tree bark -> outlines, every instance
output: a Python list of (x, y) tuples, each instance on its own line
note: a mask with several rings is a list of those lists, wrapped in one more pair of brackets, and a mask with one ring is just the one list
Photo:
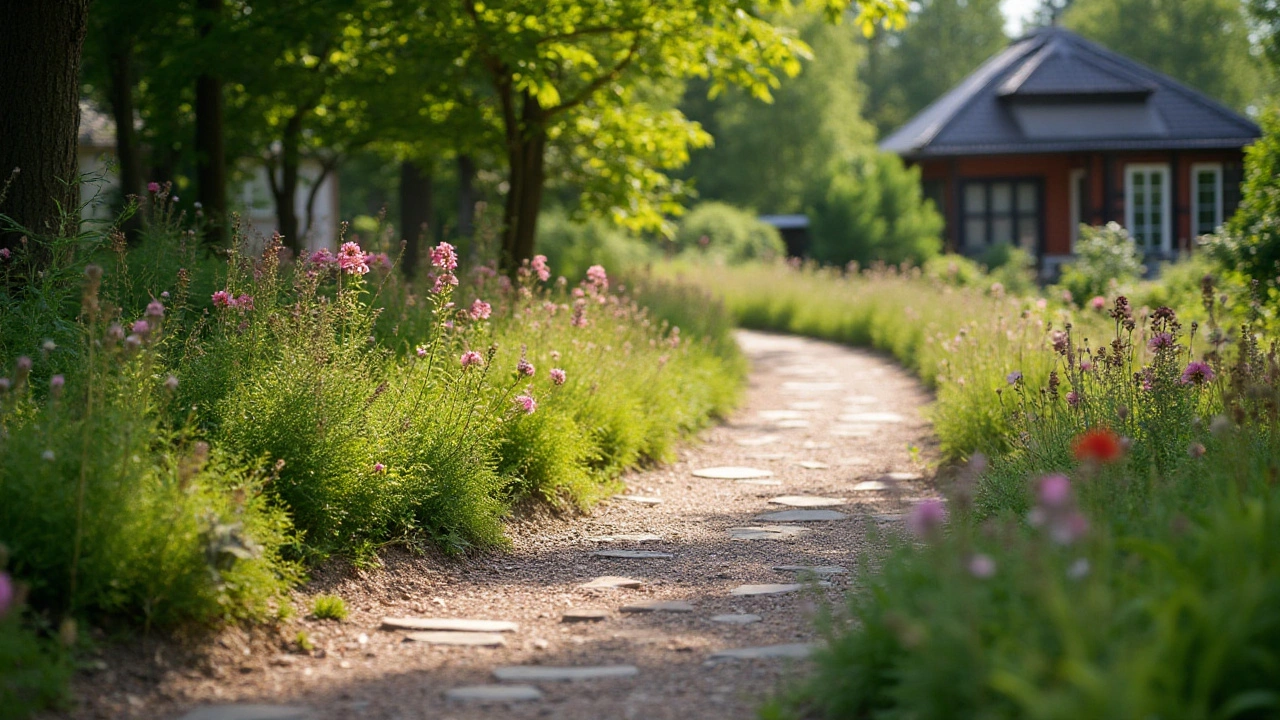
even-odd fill
[(422, 255), (422, 249), (434, 220), (434, 191), (432, 175), (429, 164), (420, 164), (411, 160), (405, 160), (401, 165), (399, 196), (401, 215), (401, 232), (406, 243), (402, 260), (402, 270), (406, 276), (412, 278), (417, 271)]
[[(109, 101), (116, 128), (116, 152), (119, 169), (119, 184), (121, 207), (128, 207), (130, 196), (140, 194), (142, 186), (141, 158), (134, 125), (133, 78), (133, 36), (122, 33), (114, 39), (109, 55), (110, 71)], [(141, 226), (139, 216), (135, 214), (125, 222), (123, 229), (132, 238)]]
[(299, 110), (286, 123), (282, 138), (279, 163), (280, 175), (279, 179), (275, 178), (274, 168), (269, 167), (268, 171), (276, 206), (278, 230), (282, 236), (284, 245), (297, 256), (305, 247), (298, 236), (299, 226), (295, 203), (298, 184), (298, 174), (300, 159), (300, 143), (304, 110)]
[[(87, 18), (88, 0), (46, 0), (39, 2), (18, 0), (4, 2), (0, 11), (0, 127), (0, 188), (8, 181), (15, 167), (21, 170), (12, 180), (0, 205), (0, 211), (33, 233), (58, 233), (75, 227), (62, 228), (63, 209), (71, 215), (65, 218), (68, 224), (76, 222), (75, 208), (79, 207), (77, 150), (79, 121), (79, 71)], [(22, 233), (0, 231), (0, 247), (14, 248)]]
[(474, 231), (474, 220), (476, 201), (474, 182), (476, 171), (474, 159), (469, 154), (459, 154), (456, 161), (457, 183), (457, 233), (460, 238), (470, 238)]
[(520, 122), (507, 128), (507, 152), (509, 168), (509, 188), (504, 207), (502, 262), (513, 273), (521, 262), (532, 258), (536, 235), (536, 228), (545, 180), (545, 154), (547, 137), (542, 110), (533, 96), (524, 93)]
[[(226, 239), (226, 220), (228, 207), (227, 190), (227, 177), (224, 134), (224, 109), (222, 80), (210, 72), (203, 72), (196, 78), (195, 113), (195, 140), (198, 199), (202, 206), (205, 222), (204, 241), (210, 244), (222, 244)], [(223, 0), (198, 0), (199, 30), (203, 42), (211, 33), (223, 10)], [(206, 64), (209, 55), (206, 51)]]

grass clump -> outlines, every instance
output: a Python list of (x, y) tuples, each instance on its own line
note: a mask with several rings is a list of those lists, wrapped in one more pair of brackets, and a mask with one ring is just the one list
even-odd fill
[(322, 594), (313, 598), (311, 613), (316, 619), (343, 621), (348, 617), (348, 611), (345, 601), (340, 596), (329, 594)]

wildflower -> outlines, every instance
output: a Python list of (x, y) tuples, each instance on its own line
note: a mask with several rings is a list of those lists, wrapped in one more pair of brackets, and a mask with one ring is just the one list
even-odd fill
[(483, 364), (483, 357), (477, 351), (466, 351), (461, 356), (460, 361), (461, 367), (465, 369), (474, 366), (478, 366)]
[(323, 248), (312, 253), (308, 259), (311, 264), (324, 266), (335, 263), (339, 260), (327, 249)]
[(119, 341), (124, 338), (125, 334), (123, 327), (118, 323), (113, 323), (108, 327), (107, 334), (108, 338), (113, 341)]
[(600, 265), (593, 265), (587, 269), (587, 281), (598, 290), (607, 290), (608, 286), (608, 279), (605, 269)]
[(51, 339), (47, 339), (43, 341), (41, 347), (43, 352), (49, 353), (55, 350), (57, 346), (55, 342)]
[(479, 299), (474, 300), (469, 313), (473, 320), (481, 320), (488, 319), (491, 315), (491, 305)]
[(373, 465), (373, 472), (376, 474), (382, 474), (385, 470), (385, 464), (378, 462)]
[(566, 374), (564, 370), (559, 368), (552, 368), (549, 374), (554, 384), (558, 386), (563, 385), (566, 380)]
[(1191, 444), (1188, 449), (1189, 456), (1193, 459), (1198, 459), (1206, 453), (1206, 447), (1202, 444), (1197, 442)]
[(6, 615), (13, 604), (15, 595), (14, 586), (11, 578), (6, 572), (0, 572), (0, 619)]
[(1123, 448), (1119, 436), (1106, 427), (1098, 427), (1087, 431), (1076, 438), (1073, 442), (1072, 448), (1075, 458), (1079, 461), (1090, 461), (1102, 463), (1110, 463), (1119, 459), (1123, 453)]
[(131, 334), (124, 338), (124, 344), (127, 350), (136, 350), (142, 345), (142, 338), (136, 334)]
[(1106, 298), (1100, 295), (1092, 298), (1090, 302), (1090, 305), (1092, 309), (1099, 312), (1105, 309), (1106, 305)]
[(540, 282), (546, 282), (550, 277), (550, 272), (547, 263), (547, 259), (545, 255), (535, 255), (530, 266)]
[(1076, 391), (1069, 391), (1065, 397), (1069, 406), (1073, 408), (1078, 407), (1081, 399), (1079, 395)]
[(243, 294), (236, 298), (230, 301), (230, 306), (243, 310), (254, 310), (253, 298), (251, 295)]
[(179, 197), (175, 195), (172, 195), (170, 199), (171, 202), (175, 203), (175, 204), (179, 202)]
[(30, 372), (33, 366), (33, 362), (30, 357), (24, 355), (17, 358), (15, 365), (16, 369), (19, 374), (24, 376)]
[(1066, 290), (1064, 289), (1061, 294), (1061, 298), (1064, 303), (1070, 305), (1073, 301), (1074, 297), (1070, 290)]
[(172, 392), (176, 390), (179, 384), (178, 379), (173, 375), (169, 375), (164, 382), (164, 386), (167, 390)]
[(452, 271), (458, 267), (457, 256), (454, 248), (450, 243), (442, 242), (432, 249), (430, 257), (431, 263), (434, 267), (447, 271)]
[(573, 297), (578, 298), (583, 298), (585, 295), (585, 291), (581, 287), (577, 288), (574, 288), (572, 292)]
[(150, 324), (145, 320), (136, 320), (131, 327), (131, 331), (137, 335), (144, 336), (151, 331)]
[(579, 300), (574, 303), (573, 313), (570, 324), (574, 327), (587, 327), (589, 323), (585, 312), (586, 306), (584, 301)]
[(163, 291), (161, 294), (161, 298), (164, 299), (169, 299), (170, 295), (169, 291)]
[(1060, 354), (1066, 354), (1068, 347), (1069, 336), (1066, 331), (1058, 330), (1050, 333), (1050, 341), (1054, 351)]
[(7, 248), (0, 248), (0, 259), (7, 260), (11, 257), (11, 251)]
[(1035, 304), (1037, 309), (1043, 310), (1047, 308), (1047, 300), (1043, 298), (1039, 298)]
[(995, 575), (996, 569), (996, 563), (990, 556), (979, 553), (973, 555), (968, 562), (968, 571), (974, 577), (980, 579), (987, 579)]
[(152, 181), (147, 184), (147, 189), (150, 194), (158, 194), (161, 188), (159, 182)]
[(1016, 371), (1011, 372), (1006, 376), (1006, 380), (1009, 385), (1015, 385), (1022, 381), (1023, 377), (1023, 372), (1014, 370)]
[(929, 536), (941, 528), (947, 518), (947, 511), (943, 501), (935, 499), (930, 499), (915, 504), (906, 520), (907, 527), (914, 534), (921, 537)]
[(145, 315), (155, 319), (163, 318), (165, 311), (164, 305), (158, 300), (153, 300), (146, 306)]
[(1081, 579), (1088, 575), (1090, 568), (1090, 564), (1086, 558), (1077, 558), (1067, 570), (1067, 577), (1074, 580)]
[(1005, 289), (1002, 283), (998, 282), (994, 282), (990, 287), (989, 292), (993, 297), (1000, 298), (1004, 296)]
[(338, 266), (342, 271), (352, 275), (363, 275), (369, 272), (369, 268), (365, 261), (365, 254), (357, 242), (346, 242), (341, 245), (337, 258)]
[(547, 312), (549, 316), (554, 316), (559, 308), (559, 307), (556, 303), (549, 301), (543, 302), (543, 309)]
[(1087, 360), (1080, 361), (1079, 369), (1083, 372), (1088, 372), (1093, 371), (1094, 365), (1091, 361)]
[(535, 367), (526, 358), (522, 357), (518, 362), (516, 367), (516, 371), (519, 375), (532, 376), (535, 374)]
[(450, 273), (445, 273), (441, 275), (435, 276), (432, 291), (433, 294), (439, 294), (443, 292), (446, 287), (454, 286), (458, 286), (458, 279)]
[(455, 328), (455, 324), (452, 320), (448, 320), (442, 323), (442, 327), (447, 331), (451, 331)]
[(416, 347), (416, 353), (417, 357), (421, 359), (426, 357), (428, 353), (426, 346), (420, 345)]
[(49, 382), (51, 394), (56, 398), (56, 397), (60, 396), (65, 384), (65, 377), (59, 373), (51, 377)]
[(6, 377), (0, 377), (0, 393), (4, 393), (9, 391), (12, 385), (12, 381)]
[(1047, 508), (1059, 508), (1068, 504), (1071, 499), (1071, 483), (1067, 476), (1060, 474), (1052, 474), (1044, 477), (1039, 481), (1037, 497), (1040, 504)]
[(1192, 361), (1186, 367), (1181, 375), (1180, 382), (1184, 385), (1201, 385), (1214, 380), (1215, 374), (1211, 367), (1206, 363), (1198, 361)]
[(225, 290), (219, 290), (212, 294), (212, 301), (215, 307), (225, 308), (231, 306), (232, 296)]
[(1156, 352), (1166, 349), (1171, 348), (1175, 345), (1174, 339), (1172, 334), (1167, 332), (1156, 332), (1148, 342), (1148, 347), (1151, 351)]
[(386, 253), (378, 252), (380, 253), (366, 253), (364, 257), (364, 262), (371, 267), (380, 267), (384, 269), (389, 269), (393, 266), (390, 259)]
[(556, 350), (551, 350), (549, 356), (554, 360), (559, 360), (561, 356), (560, 352)]
[(533, 397), (526, 393), (522, 393), (514, 398), (514, 402), (527, 414), (533, 414), (537, 407), (536, 401)]
[(1056, 519), (1050, 527), (1050, 537), (1060, 545), (1071, 545), (1086, 535), (1089, 527), (1087, 518), (1078, 511), (1073, 511)]
[(55, 453), (50, 449), (42, 452), (41, 456), (44, 461), (49, 462), (53, 462), (56, 458)]

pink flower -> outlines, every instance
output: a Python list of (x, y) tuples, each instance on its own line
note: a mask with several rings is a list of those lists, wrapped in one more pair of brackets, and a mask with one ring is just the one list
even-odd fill
[(435, 277), (432, 292), (434, 294), (441, 294), (447, 287), (458, 286), (458, 280), (452, 273), (445, 273)]
[(1167, 332), (1157, 332), (1152, 336), (1148, 342), (1148, 347), (1152, 352), (1173, 347), (1175, 343), (1172, 334)]
[(371, 267), (380, 267), (384, 269), (390, 269), (392, 265), (391, 261), (387, 254), (379, 252), (380, 253), (366, 253), (364, 257), (365, 263)]
[(7, 260), (11, 257), (11, 251), (7, 248), (0, 248), (0, 259)]
[(979, 553), (973, 555), (968, 562), (968, 571), (973, 577), (981, 579), (987, 579), (995, 575), (996, 569), (996, 563), (990, 556)]
[(533, 414), (537, 407), (536, 401), (533, 397), (526, 393), (522, 393), (514, 398), (514, 402), (527, 414)]
[(220, 290), (213, 293), (212, 298), (213, 304), (217, 307), (225, 308), (231, 306), (232, 302), (232, 297), (226, 290)]
[(157, 194), (160, 192), (161, 188), (160, 184), (156, 181), (152, 181), (147, 184), (147, 191), (151, 194)]
[(1206, 450), (1205, 446), (1202, 444), (1197, 442), (1191, 444), (1188, 449), (1188, 453), (1191, 458), (1196, 459), (1200, 458), (1205, 454)]
[(254, 310), (253, 298), (251, 295), (243, 294), (229, 302), (230, 306), (242, 310)]
[(1047, 299), (1041, 298), (1036, 301), (1036, 305), (1037, 309), (1044, 310), (1047, 306)]
[(530, 266), (536, 275), (539, 281), (545, 282), (550, 279), (550, 272), (547, 263), (547, 259), (545, 255), (535, 255)]
[(1089, 527), (1088, 519), (1078, 511), (1073, 511), (1055, 520), (1050, 529), (1050, 536), (1057, 543), (1063, 545), (1069, 545), (1081, 539), (1087, 534)]
[(1091, 308), (1096, 311), (1101, 311), (1105, 309), (1107, 304), (1106, 298), (1102, 296), (1096, 296), (1091, 299), (1090, 304)]
[(550, 370), (549, 374), (554, 384), (558, 386), (563, 385), (567, 378), (564, 370), (559, 368), (554, 368)]
[(148, 322), (144, 320), (138, 320), (131, 326), (131, 331), (139, 335), (146, 335), (150, 330), (150, 326)]
[(1071, 484), (1069, 478), (1061, 474), (1051, 474), (1040, 479), (1038, 489), (1038, 500), (1041, 505), (1047, 508), (1059, 508), (1065, 506), (1071, 499)]
[(385, 464), (378, 462), (373, 465), (373, 472), (376, 474), (382, 474), (385, 470)]
[(470, 316), (473, 320), (481, 320), (488, 319), (491, 315), (491, 305), (477, 298), (473, 303), (469, 312)]
[(1064, 354), (1068, 351), (1069, 336), (1066, 331), (1057, 330), (1050, 333), (1050, 340), (1054, 351), (1060, 354)]
[(328, 249), (323, 248), (312, 253), (308, 259), (311, 264), (323, 266), (333, 264), (339, 261)]
[(465, 369), (474, 366), (479, 366), (483, 364), (483, 357), (477, 351), (466, 351), (461, 355), (460, 362), (461, 366)]
[(450, 244), (446, 242), (442, 242), (432, 249), (430, 256), (431, 264), (435, 267), (447, 271), (452, 271), (457, 268), (458, 263), (455, 248)]
[(1215, 374), (1211, 367), (1206, 363), (1198, 361), (1192, 361), (1187, 365), (1182, 374), (1180, 382), (1184, 385), (1201, 385), (1214, 380)]
[(1080, 362), (1079, 369), (1083, 372), (1088, 372), (1092, 370), (1094, 366), (1092, 362), (1087, 360), (1085, 360)]
[(587, 281), (592, 285), (599, 290), (605, 290), (608, 286), (608, 278), (605, 269), (600, 265), (593, 265), (587, 269)]
[(417, 357), (421, 359), (427, 357), (428, 351), (426, 346), (420, 345), (416, 349), (416, 353)]
[(521, 375), (528, 376), (533, 376), (535, 373), (535, 367), (526, 358), (522, 357), (517, 364), (516, 368), (516, 372)]
[(1074, 391), (1069, 391), (1066, 395), (1066, 400), (1069, 406), (1073, 408), (1078, 407), (1081, 399), (1078, 393)]
[(357, 275), (362, 275), (369, 272), (369, 268), (365, 261), (365, 255), (359, 244), (352, 242), (346, 242), (341, 245), (337, 258), (339, 268), (348, 274)]
[(56, 398), (60, 396), (65, 384), (65, 377), (59, 373), (50, 377), (50, 387), (51, 395)]
[(929, 536), (939, 530), (946, 521), (948, 513), (945, 505), (941, 500), (931, 499), (915, 504), (906, 520), (907, 527), (914, 534), (921, 537)]
[(152, 300), (147, 306), (145, 312), (145, 316), (158, 319), (163, 317), (165, 312), (165, 306), (158, 300)]
[(11, 577), (6, 572), (0, 572), (0, 619), (5, 616), (14, 603), (15, 591)]

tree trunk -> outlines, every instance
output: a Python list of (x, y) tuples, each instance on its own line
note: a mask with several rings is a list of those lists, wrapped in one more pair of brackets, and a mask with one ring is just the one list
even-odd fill
[(422, 249), (434, 220), (434, 203), (433, 182), (429, 163), (421, 165), (411, 160), (405, 160), (401, 165), (399, 196), (401, 215), (401, 233), (406, 244), (402, 260), (402, 269), (405, 275), (411, 278), (415, 275), (422, 256)]
[[(133, 81), (133, 37), (121, 32), (109, 51), (110, 75), (109, 100), (116, 129), (116, 152), (119, 169), (119, 184), (121, 207), (129, 206), (129, 196), (141, 194), (142, 185), (141, 159), (134, 124)], [(136, 213), (126, 221), (123, 228), (130, 237), (134, 237), (141, 226), (140, 218)]]
[[(89, 0), (46, 0), (39, 2), (19, 0), (2, 4), (0, 27), (0, 188), (9, 180), (15, 167), (21, 171), (13, 178), (0, 205), (0, 211), (34, 233), (62, 233), (60, 206), (70, 212), (69, 222), (75, 223), (74, 209), (79, 206), (77, 149), (79, 122), (79, 72)], [(0, 231), (0, 247), (15, 248), (22, 234)]]
[(298, 235), (299, 226), (295, 203), (298, 183), (298, 174), (300, 159), (300, 140), (304, 111), (298, 109), (285, 125), (281, 146), (280, 169), (280, 177), (278, 183), (273, 179), (273, 194), (275, 199), (278, 229), (283, 238), (284, 246), (298, 256), (305, 247)]
[[(221, 244), (226, 239), (227, 195), (227, 178), (224, 133), (224, 104), (221, 78), (204, 71), (196, 78), (195, 115), (195, 140), (198, 199), (202, 206), (206, 222), (204, 240), (211, 244)], [(223, 10), (223, 0), (198, 0), (199, 30), (202, 40), (211, 33)]]
[(459, 154), (456, 162), (457, 182), (457, 233), (460, 238), (470, 238), (474, 231), (474, 218), (476, 201), (474, 183), (476, 171), (474, 160), (469, 154)]
[(525, 93), (520, 124), (507, 130), (507, 152), (510, 171), (509, 189), (504, 208), (502, 261), (511, 273), (525, 260), (532, 258), (535, 243), (536, 229), (545, 179), (545, 153), (547, 136), (541, 109), (535, 98)]

